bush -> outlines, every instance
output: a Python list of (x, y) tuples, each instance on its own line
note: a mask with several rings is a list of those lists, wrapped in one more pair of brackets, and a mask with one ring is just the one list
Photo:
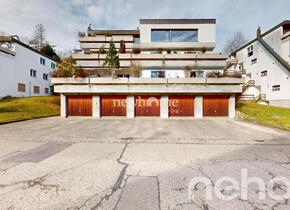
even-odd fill
[(212, 71), (208, 73), (207, 72), (207, 77), (210, 78), (217, 78), (222, 76), (222, 74), (218, 71)]

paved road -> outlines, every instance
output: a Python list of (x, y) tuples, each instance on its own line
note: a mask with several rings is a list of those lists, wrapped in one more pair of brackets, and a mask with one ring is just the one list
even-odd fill
[[(198, 184), (193, 186), (189, 184), (192, 178), (200, 176), (208, 179), (211, 186), (218, 186), (216, 182), (220, 177), (231, 176), (241, 183), (241, 170), (246, 168), (249, 177), (256, 176), (262, 178), (266, 183), (274, 177), (283, 176), (290, 179), (290, 133), (228, 119), (215, 118), (201, 119), (170, 119), (166, 120), (156, 119), (107, 119), (97, 120), (89, 118), (72, 118), (64, 119), (56, 117), (16, 123), (0, 126), (0, 203), (1, 209), (116, 209), (120, 210), (141, 209), (231, 209), (290, 209), (289, 199), (275, 200), (267, 195), (265, 199), (259, 200), (258, 196), (260, 192), (257, 185), (249, 185), (247, 201), (238, 196), (232, 200), (225, 201), (214, 194), (212, 199), (206, 199), (204, 185)], [(239, 194), (240, 190), (226, 188), (226, 184), (217, 189), (223, 195)], [(274, 192), (281, 195), (288, 189), (281, 183), (275, 183)], [(192, 197), (188, 198), (188, 190)]]

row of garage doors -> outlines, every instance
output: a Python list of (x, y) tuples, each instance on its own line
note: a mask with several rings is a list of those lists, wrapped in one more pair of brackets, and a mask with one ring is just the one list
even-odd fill
[[(123, 95), (111, 95), (107, 96), (101, 96), (101, 100), (100, 107), (101, 116), (126, 116), (127, 96)], [(203, 98), (203, 116), (228, 116), (228, 102), (229, 96), (225, 95), (204, 95)], [(195, 96), (187, 95), (180, 96), (169, 96), (168, 106), (169, 116), (194, 116), (194, 100)], [(67, 106), (68, 116), (92, 116), (92, 96), (82, 95), (77, 96), (67, 96)], [(135, 96), (135, 116), (160, 116), (160, 96)]]

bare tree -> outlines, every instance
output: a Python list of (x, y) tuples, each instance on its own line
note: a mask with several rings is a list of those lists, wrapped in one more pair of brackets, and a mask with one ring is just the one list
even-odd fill
[(247, 43), (247, 41), (244, 34), (241, 32), (235, 32), (232, 38), (228, 40), (227, 41), (225, 45), (224, 50), (225, 53), (229, 53), (229, 54), (233, 52), (242, 46)]
[(35, 25), (35, 28), (32, 40), (29, 43), (35, 47), (35, 48), (40, 49), (44, 46), (46, 39), (46, 31), (42, 23)]

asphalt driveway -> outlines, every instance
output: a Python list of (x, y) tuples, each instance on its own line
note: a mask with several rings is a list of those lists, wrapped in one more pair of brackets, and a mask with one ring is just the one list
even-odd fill
[[(287, 198), (278, 201), (268, 196), (259, 200), (257, 196), (261, 191), (257, 185), (249, 185), (247, 200), (243, 199), (239, 196), (231, 200), (226, 201), (216, 196), (210, 199), (205, 197), (205, 189), (203, 185), (190, 185), (192, 178), (197, 177), (206, 177), (212, 186), (217, 186), (216, 181), (222, 177), (229, 176), (235, 178), (240, 184), (242, 170), (246, 170), (249, 177), (255, 176), (261, 178), (266, 183), (274, 177), (282, 176), (290, 180), (290, 133), (225, 118), (186, 119), (126, 119), (110, 118), (98, 120), (90, 118), (71, 118), (65, 119), (56, 117), (9, 124), (0, 126), (0, 203), (1, 209), (120, 209), (128, 210), (137, 209), (290, 209), (290, 204)], [(236, 189), (229, 189), (222, 185), (219, 190), (222, 194), (227, 195), (240, 192)], [(284, 185), (276, 183), (273, 191), (278, 194), (288, 192)]]

